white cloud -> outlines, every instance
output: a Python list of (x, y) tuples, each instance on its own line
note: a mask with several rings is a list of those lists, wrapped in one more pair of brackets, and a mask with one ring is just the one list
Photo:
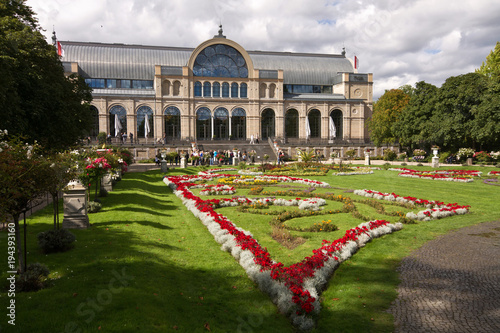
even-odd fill
[(344, 45), (350, 59), (356, 54), (361, 62), (360, 72), (370, 72), (374, 74), (374, 97), (378, 98), (384, 90), (423, 80), (440, 86), (448, 76), (464, 74), (478, 68), (500, 37), (500, 26), (498, 15), (500, 8), (500, 0), (459, 0), (452, 2), (429, 0), (404, 1), (400, 0), (321, 0), (254, 0), (250, 1), (228, 0), (106, 0), (27, 0), (37, 14), (49, 40), (54, 26), (59, 40), (107, 42), (118, 43), (194, 47), (217, 34), (219, 22), (222, 22), (225, 35), (250, 50), (290, 51), (302, 52), (340, 53)]

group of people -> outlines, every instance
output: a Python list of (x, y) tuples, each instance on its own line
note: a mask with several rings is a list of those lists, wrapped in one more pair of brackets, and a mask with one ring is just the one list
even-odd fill
[[(126, 144), (127, 142), (127, 138), (131, 139), (130, 140), (130, 143), (133, 144), (134, 136), (132, 132), (130, 132), (128, 136), (127, 136), (126, 132), (121, 132), (117, 137), (121, 142), (122, 144)], [(112, 143), (112, 137), (111, 133), (108, 133), (107, 138), (107, 143), (110, 144)]]
[(253, 135), (253, 133), (250, 137), (250, 144), (259, 144), (259, 141), (258, 134)]

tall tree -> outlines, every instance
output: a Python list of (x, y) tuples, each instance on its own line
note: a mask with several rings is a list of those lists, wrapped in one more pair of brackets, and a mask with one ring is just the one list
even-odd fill
[(479, 69), (476, 70), (476, 73), (482, 74), (490, 78), (495, 77), (500, 77), (500, 42), (497, 42), (495, 47), (486, 58), (486, 59), (482, 64)]
[(26, 136), (31, 143), (36, 140), (46, 147), (53, 149), (62, 149), (72, 145), (90, 131), (92, 124), (92, 119), (89, 104), (91, 100), (91, 90), (80, 77), (66, 77), (62, 65), (54, 47), (46, 42), (32, 10), (25, 4), (26, 0), (0, 0), (0, 110), (2, 110), (2, 127), (12, 134)]
[(430, 125), (432, 129), (429, 139), (434, 143), (449, 149), (456, 150), (461, 147), (471, 147), (475, 148), (476, 142), (472, 128), (474, 122), (475, 116), (472, 109), (476, 107), (483, 101), (483, 94), (486, 90), (488, 85), (488, 81), (486, 77), (480, 74), (474, 73), (469, 73), (460, 76), (450, 77), (443, 83), (436, 96), (435, 111), (432, 116)]
[(392, 125), (398, 121), (399, 117), (403, 110), (407, 105), (411, 97), (401, 89), (386, 90), (374, 105), (372, 118), (368, 121), (368, 126), (370, 130), (370, 136), (374, 143), (378, 146), (384, 143), (390, 143), (395, 142), (397, 138), (392, 131)]
[(399, 138), (400, 144), (412, 147), (413, 146), (427, 141), (431, 133), (431, 118), (434, 111), (435, 110), (434, 105), (438, 88), (431, 84), (421, 81), (416, 83), (407, 106), (403, 110), (397, 121), (393, 125), (391, 129), (396, 137)]

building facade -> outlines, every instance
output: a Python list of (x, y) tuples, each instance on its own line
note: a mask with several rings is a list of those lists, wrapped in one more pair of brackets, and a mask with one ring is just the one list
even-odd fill
[(76, 73), (82, 76), (93, 89), (92, 111), (95, 116), (94, 136), (101, 131), (116, 136), (121, 132), (130, 133), (140, 142), (161, 140), (165, 137), (167, 141), (185, 140), (190, 141), (219, 140), (248, 140), (252, 137), (277, 140), (290, 143), (303, 141), (329, 143), (338, 142), (364, 143), (369, 141), (366, 123), (372, 112), (372, 74), (358, 73), (351, 60), (347, 59), (344, 52), (338, 55), (282, 52), (247, 51), (240, 45), (224, 36), (221, 28), (218, 35), (195, 48), (161, 47), (115, 44), (71, 42), (60, 42), (64, 50), (63, 64), (67, 73)]

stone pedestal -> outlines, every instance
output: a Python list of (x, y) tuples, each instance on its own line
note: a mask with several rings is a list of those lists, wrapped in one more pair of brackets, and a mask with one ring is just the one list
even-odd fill
[(165, 173), (168, 171), (167, 162), (166, 160), (162, 160), (161, 163), (161, 171)]
[(185, 157), (181, 157), (180, 164), (180, 168), (186, 168), (187, 166), (187, 161)]
[(112, 173), (108, 172), (102, 177), (101, 181), (101, 185), (100, 187), (108, 192), (112, 191), (112, 179), (111, 174)]
[(467, 158), (466, 163), (466, 165), (471, 166), (473, 165), (473, 159), (471, 158)]
[(87, 189), (78, 182), (73, 182), (68, 185), (68, 190), (65, 191), (63, 195), (64, 209), (64, 216), (62, 224), (62, 228), (87, 228), (90, 226), (88, 217), (87, 212)]
[(233, 157), (233, 161), (231, 162), (233, 162), (233, 166), (238, 166), (239, 162), (239, 158), (237, 157)]
[(432, 158), (432, 167), (434, 168), (438, 168), (439, 166), (439, 157), (435, 156), (433, 157)]
[(369, 154), (365, 154), (365, 160), (364, 165), (368, 166), (371, 165), (370, 159), (370, 155)]

